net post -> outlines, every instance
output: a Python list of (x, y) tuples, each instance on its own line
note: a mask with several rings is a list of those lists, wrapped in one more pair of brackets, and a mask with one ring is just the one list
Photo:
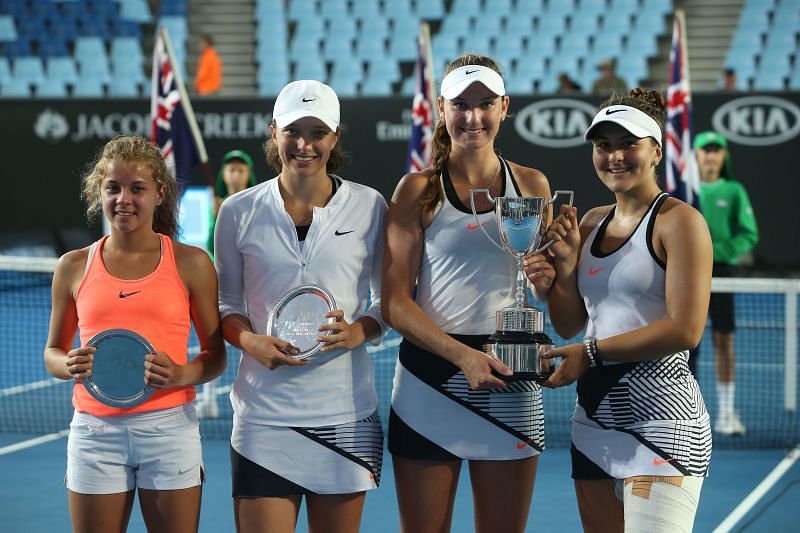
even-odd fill
[(795, 412), (797, 407), (797, 386), (798, 322), (797, 324), (798, 310), (797, 304), (798, 296), (798, 283), (794, 283), (787, 288), (785, 295), (785, 313), (786, 321), (784, 346), (785, 346), (784, 400), (785, 410), (791, 412)]

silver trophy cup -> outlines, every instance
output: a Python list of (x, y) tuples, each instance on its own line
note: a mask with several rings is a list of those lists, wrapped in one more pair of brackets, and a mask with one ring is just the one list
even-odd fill
[[(574, 191), (556, 191), (552, 199), (537, 197), (492, 197), (488, 189), (471, 189), (470, 194), (470, 203), (473, 214), (484, 235), (497, 247), (514, 255), (517, 261), (517, 272), (514, 304), (496, 312), (497, 329), (484, 346), (485, 353), (498, 359), (509, 367), (515, 374), (507, 379), (546, 381), (554, 369), (554, 361), (542, 359), (541, 354), (553, 348), (552, 340), (544, 333), (544, 313), (528, 304), (526, 297), (527, 280), (523, 269), (523, 258), (528, 255), (542, 252), (556, 241), (552, 240), (540, 246), (548, 208), (561, 195), (569, 195), (568, 205), (572, 206)], [(502, 245), (489, 235), (480, 223), (475, 205), (475, 194), (483, 193), (495, 207), (495, 216), (501, 238)]]

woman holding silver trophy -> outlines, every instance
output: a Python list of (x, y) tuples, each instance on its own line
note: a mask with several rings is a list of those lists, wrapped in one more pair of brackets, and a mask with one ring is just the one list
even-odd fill
[(276, 100), (266, 148), (267, 160), (279, 173), (277, 177), (228, 197), (219, 210), (215, 239), (215, 263), (218, 271), (223, 335), (227, 341), (243, 351), (231, 397), (234, 413), (231, 449), (234, 509), (237, 531), (293, 531), (304, 496), (311, 530), (358, 532), (366, 490), (376, 488), (380, 480), (383, 440), (372, 367), (365, 341), (378, 342), (384, 329), (380, 308), (380, 282), (386, 202), (377, 191), (334, 175), (342, 161), (339, 99), (331, 87), (314, 80), (299, 80), (284, 86)]
[(578, 224), (576, 209), (564, 206), (545, 237), (558, 239), (551, 249), (555, 257), (556, 278), (549, 295), (549, 310), (556, 332), (566, 339), (585, 331), (583, 342), (551, 350), (548, 357), (561, 357), (561, 364), (545, 385), (559, 388), (576, 380), (578, 397), (572, 428), (572, 471), (584, 531), (691, 531), (703, 481), (708, 472), (711, 449), (711, 428), (701, 392), (688, 366), (688, 350), (698, 345), (705, 327), (711, 285), (712, 245), (703, 216), (694, 208), (660, 191), (655, 170), (663, 155), (665, 105), (659, 92), (635, 89), (626, 96), (605, 100), (584, 136), (593, 146), (592, 158), (597, 175), (614, 196), (615, 204), (591, 208)]
[[(468, 459), (475, 506), (476, 531), (524, 531), (530, 506), (539, 454), (544, 448), (543, 414), (540, 387), (531, 381), (507, 381), (513, 370), (481, 350), (496, 327), (494, 311), (515, 302), (511, 284), (518, 273), (513, 255), (498, 252), (478, 228), (499, 237), (493, 207), (486, 197), (476, 197), (477, 222), (470, 209), (470, 190), (487, 189), (492, 197), (524, 196), (551, 198), (548, 180), (540, 171), (510, 162), (496, 155), (494, 141), (510, 106), (498, 65), (489, 57), (467, 54), (456, 59), (446, 69), (438, 102), (440, 119), (434, 133), (432, 167), (403, 176), (396, 189), (388, 214), (383, 281), (383, 313), (387, 321), (404, 336), (394, 378), (389, 434), (403, 531), (449, 531), (461, 464)], [(540, 254), (528, 258), (527, 275), (540, 299), (545, 297), (555, 273), (548, 259)], [(547, 209), (544, 226), (551, 217)]]

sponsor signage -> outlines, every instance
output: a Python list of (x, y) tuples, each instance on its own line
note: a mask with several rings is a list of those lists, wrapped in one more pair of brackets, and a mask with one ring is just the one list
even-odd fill
[(530, 143), (553, 148), (567, 148), (577, 146), (584, 143), (583, 135), (596, 112), (596, 107), (582, 100), (561, 98), (542, 100), (531, 104), (521, 109), (514, 118), (514, 126), (516, 131), (522, 138)]
[(712, 127), (735, 143), (753, 146), (765, 146), (783, 143), (797, 137), (800, 132), (800, 108), (794, 103), (783, 98), (772, 96), (747, 96), (729, 101), (722, 105), (712, 114)]

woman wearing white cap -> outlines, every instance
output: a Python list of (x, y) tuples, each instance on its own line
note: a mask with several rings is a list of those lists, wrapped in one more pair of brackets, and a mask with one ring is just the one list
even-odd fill
[[(512, 286), (516, 271), (513, 256), (499, 252), (479, 230), (479, 224), (499, 239), (491, 203), (484, 197), (476, 196), (480, 221), (475, 220), (469, 206), (469, 189), (488, 188), (493, 196), (551, 196), (547, 178), (537, 170), (506, 161), (495, 153), (494, 141), (510, 106), (498, 65), (488, 57), (465, 54), (447, 66), (438, 102), (440, 118), (434, 133), (432, 167), (404, 176), (397, 186), (388, 215), (383, 284), (383, 310), (385, 319), (404, 336), (395, 374), (389, 430), (389, 449), (392, 454), (403, 531), (449, 531), (462, 460), (468, 460), (475, 505), (476, 531), (524, 531), (530, 506), (538, 458), (544, 446), (543, 416), (540, 387), (529, 381), (507, 382), (500, 378), (511, 374), (510, 368), (483, 353), (482, 346), (496, 329), (495, 311), (513, 303)], [(548, 290), (555, 271), (543, 255), (528, 257), (527, 275), (540, 297)]]
[(698, 345), (705, 326), (711, 281), (712, 249), (708, 229), (699, 211), (659, 190), (655, 168), (662, 157), (664, 102), (659, 92), (635, 89), (626, 96), (612, 98), (603, 103), (584, 137), (593, 144), (593, 161), (598, 177), (615, 196), (615, 204), (589, 209), (578, 225), (576, 209), (564, 207), (546, 235), (559, 240), (552, 247), (557, 275), (549, 295), (549, 315), (558, 334), (567, 339), (585, 330), (584, 342), (551, 350), (550, 357), (562, 357), (561, 364), (546, 385), (557, 387), (577, 381), (578, 400), (571, 430), (573, 475), (584, 531), (691, 531), (704, 477), (708, 472), (712, 442), (709, 418), (698, 385), (688, 368), (688, 350)]
[[(234, 414), (231, 451), (235, 519), (238, 531), (294, 531), (302, 497), (306, 497), (310, 530), (352, 532), (359, 528), (365, 490), (376, 488), (380, 480), (383, 438), (371, 363), (364, 342), (379, 342), (383, 326), (380, 309), (380, 279), (386, 202), (376, 190), (342, 179), (333, 173), (341, 165), (339, 100), (332, 89), (318, 81), (301, 80), (286, 85), (276, 99), (266, 150), (268, 162), (279, 171), (279, 176), (230, 197), (222, 204), (216, 225), (215, 262), (218, 272), (223, 335), (228, 342), (242, 349), (243, 354), (231, 395)], [(267, 328), (270, 312), (287, 292), (309, 284), (328, 290), (339, 308), (324, 315), (335, 320), (319, 327), (322, 349), (310, 359), (296, 359), (299, 349), (286, 340), (271, 336)]]

